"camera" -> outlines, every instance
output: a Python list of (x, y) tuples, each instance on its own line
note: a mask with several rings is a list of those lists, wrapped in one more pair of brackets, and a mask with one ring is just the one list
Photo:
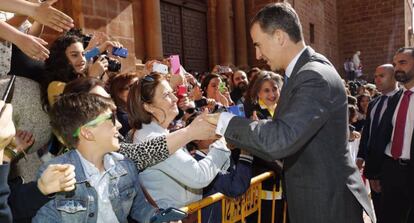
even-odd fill
[[(104, 53), (103, 52), (104, 57), (101, 59), (106, 59), (108, 62), (108, 71), (113, 72), (119, 72), (122, 66), (121, 63), (116, 60), (109, 57)], [(101, 56), (96, 56), (93, 58), (93, 62), (97, 62), (95, 61)]]
[(108, 71), (113, 72), (119, 72), (122, 66), (121, 63), (114, 59), (110, 58), (107, 56), (105, 56), (105, 58), (108, 62)]

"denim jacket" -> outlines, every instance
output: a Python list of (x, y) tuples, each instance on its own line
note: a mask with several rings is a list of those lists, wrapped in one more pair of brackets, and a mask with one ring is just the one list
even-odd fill
[[(57, 193), (54, 199), (50, 201), (39, 210), (32, 222), (35, 223), (45, 223), (56, 222), (71, 223), (75, 222), (80, 223), (93, 223), (97, 222), (98, 195), (96, 191), (89, 183), (86, 178), (79, 155), (73, 150), (52, 160), (40, 168), (38, 178), (49, 164), (71, 164), (75, 166), (76, 181), (76, 189), (71, 192)], [(127, 216), (129, 215), (134, 219), (140, 222), (149, 222), (151, 217), (158, 211), (148, 203), (139, 184), (138, 173), (133, 162), (119, 154), (112, 154), (117, 166), (109, 171), (110, 178), (109, 187), (109, 195), (114, 213), (120, 223), (127, 222)]]

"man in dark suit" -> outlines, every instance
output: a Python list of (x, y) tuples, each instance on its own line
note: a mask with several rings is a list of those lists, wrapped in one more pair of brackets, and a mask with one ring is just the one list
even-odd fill
[(381, 213), (380, 217), (381, 223), (387, 223), (402, 222), (406, 223), (414, 221), (414, 163), (412, 158), (414, 155), (414, 139), (413, 135), (414, 123), (414, 96), (411, 95), (414, 90), (414, 48), (401, 48), (396, 53), (393, 60), (395, 68), (395, 79), (403, 85), (402, 89), (389, 99), (388, 105), (379, 126), (377, 136), (374, 140), (370, 142), (368, 151), (366, 155), (366, 163), (364, 172), (368, 179), (380, 181), (381, 191)]
[[(375, 71), (374, 78), (375, 84), (378, 90), (382, 95), (374, 99), (369, 103), (367, 113), (367, 117), (362, 131), (361, 140), (359, 145), (359, 149), (357, 157), (357, 165), (359, 169), (362, 169), (364, 164), (370, 143), (370, 142), (375, 140), (377, 131), (385, 110), (386, 110), (388, 101), (394, 94), (398, 92), (398, 86), (394, 76), (394, 69), (393, 65), (389, 64), (384, 64), (377, 67)], [(375, 179), (370, 180), (371, 194), (377, 218), (379, 221), (380, 207), (380, 193), (381, 189), (379, 180)]]
[(223, 134), (228, 142), (247, 150), (255, 155), (267, 160), (284, 159), (284, 181), (289, 213), (289, 220), (293, 223), (359, 223), (363, 222), (363, 207), (371, 217), (372, 221), (376, 221), (373, 211), (359, 173), (347, 147), (348, 132), (347, 99), (344, 86), (339, 75), (331, 63), (324, 57), (305, 45), (299, 19), (293, 8), (287, 3), (273, 3), (260, 10), (253, 19), (250, 31), (256, 51), (256, 58), (265, 60), (272, 70), (285, 70), (285, 82), (273, 120), (252, 121), (241, 117), (234, 117), (228, 113), (210, 116), (210, 121), (217, 124), (217, 134)]

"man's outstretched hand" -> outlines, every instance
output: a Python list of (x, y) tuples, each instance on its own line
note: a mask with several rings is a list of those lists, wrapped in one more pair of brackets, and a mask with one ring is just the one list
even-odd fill
[(35, 20), (42, 24), (43, 24), (59, 32), (61, 32), (65, 30), (68, 30), (74, 26), (73, 21), (73, 19), (64, 13), (60, 11), (53, 7), (51, 6), (59, 0), (47, 0), (43, 2), (38, 4), (38, 7), (36, 7), (32, 14), (28, 15), (31, 17)]

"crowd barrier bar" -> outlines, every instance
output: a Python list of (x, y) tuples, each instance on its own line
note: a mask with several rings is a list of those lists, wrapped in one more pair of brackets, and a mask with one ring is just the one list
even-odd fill
[[(222, 204), (222, 223), (233, 223), (239, 221), (246, 223), (245, 218), (253, 213), (258, 212), (258, 223), (261, 223), (261, 201), (266, 195), (265, 191), (262, 191), (262, 182), (270, 178), (275, 176), (273, 172), (269, 171), (261, 174), (251, 179), (251, 183), (249, 188), (246, 193), (236, 198), (231, 198), (227, 197), (221, 193), (217, 193), (209, 196), (199, 201), (191, 203), (187, 206), (181, 208), (181, 210), (191, 214), (197, 212), (198, 223), (202, 223), (201, 214), (201, 209), (221, 200)], [(271, 223), (275, 222), (274, 215), (276, 208), (276, 200), (281, 198), (282, 190), (276, 191), (276, 185), (274, 185), (272, 192), (272, 216)], [(283, 223), (286, 223), (286, 204), (284, 201), (283, 216)]]

